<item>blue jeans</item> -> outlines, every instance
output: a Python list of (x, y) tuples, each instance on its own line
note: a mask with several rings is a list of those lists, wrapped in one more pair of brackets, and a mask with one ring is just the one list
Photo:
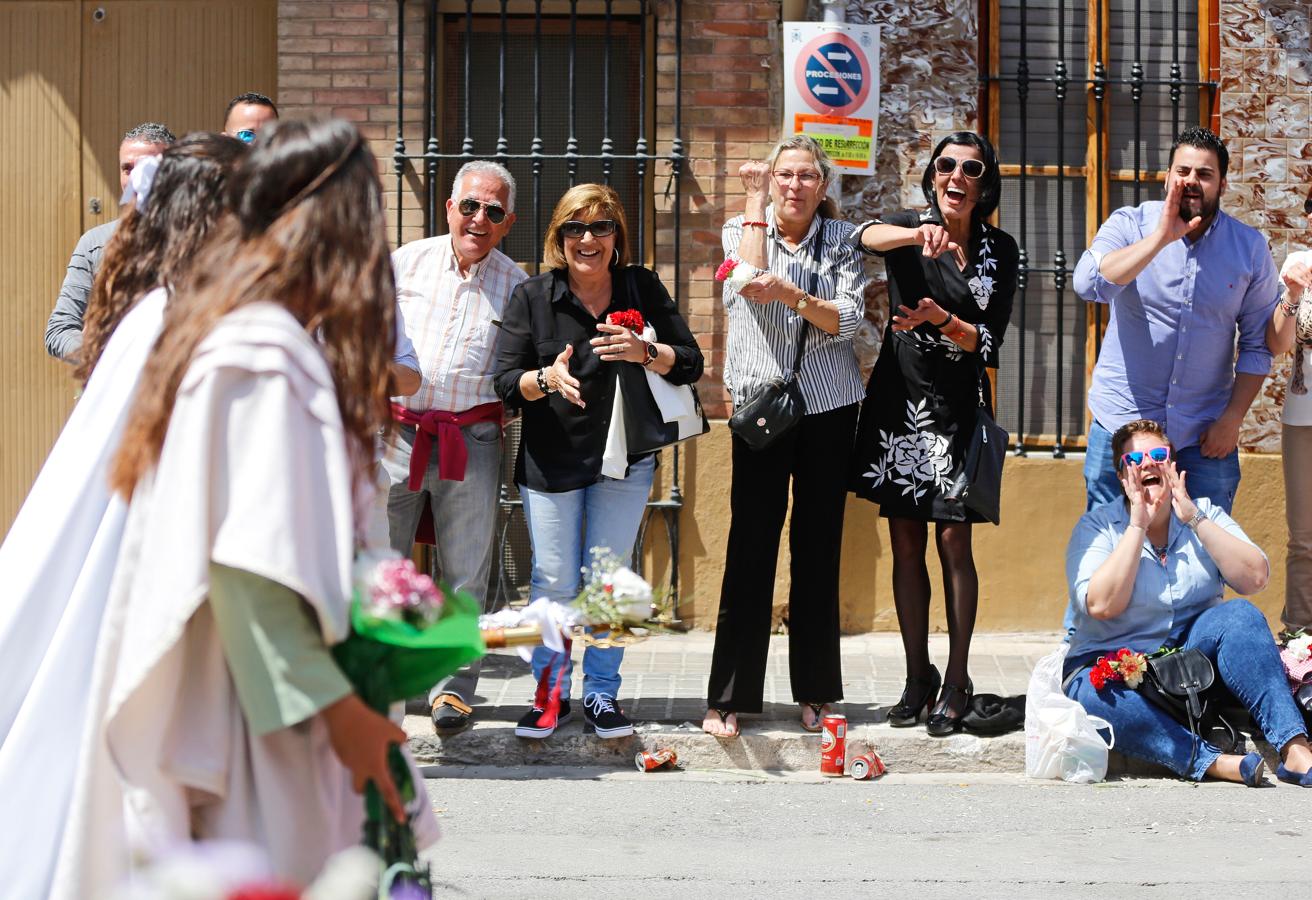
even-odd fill
[[(1171, 641), (1185, 648), (1198, 648), (1213, 661), (1220, 679), (1253, 716), (1267, 741), (1278, 750), (1295, 737), (1307, 734), (1302, 716), (1292, 697), (1276, 647), (1263, 614), (1247, 600), (1237, 598), (1206, 610), (1188, 625), (1172, 634)], [(1222, 751), (1189, 731), (1141, 693), (1118, 682), (1108, 684), (1101, 692), (1094, 688), (1088, 678), (1089, 667), (1083, 667), (1064, 690), (1091, 714), (1103, 718), (1113, 725), (1116, 749), (1128, 756), (1159, 764), (1186, 778), (1199, 781)]]
[[(542, 597), (568, 604), (576, 598), (581, 586), (582, 571), (591, 564), (591, 548), (606, 547), (624, 564), (629, 562), (653, 480), (655, 461), (654, 455), (631, 466), (627, 477), (621, 480), (604, 477), (584, 488), (556, 493), (538, 491), (519, 485), (532, 545), (531, 599)], [(596, 692), (614, 699), (618, 695), (623, 648), (586, 647), (582, 660), (584, 696)], [(558, 655), (543, 645), (533, 651), (532, 664), (535, 679), (540, 679), (543, 671), (552, 665), (551, 687), (561, 678), (561, 700), (570, 698), (572, 664), (562, 666)]]
[[(1200, 445), (1195, 445), (1178, 451), (1175, 457), (1178, 470), (1187, 473), (1186, 488), (1192, 498), (1205, 497), (1230, 515), (1240, 479), (1240, 470), (1237, 449), (1221, 459), (1202, 457)], [(1084, 470), (1087, 498), (1086, 509), (1092, 509), (1097, 505), (1124, 497), (1112, 453), (1112, 434), (1094, 420), (1089, 429)], [(1063, 622), (1063, 630), (1068, 636), (1074, 631), (1075, 609), (1068, 603)]]

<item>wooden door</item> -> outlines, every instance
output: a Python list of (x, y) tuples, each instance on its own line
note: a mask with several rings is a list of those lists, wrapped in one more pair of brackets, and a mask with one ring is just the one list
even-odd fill
[(179, 136), (193, 130), (220, 131), (227, 100), (252, 89), (276, 98), (277, 0), (5, 0), (0, 3), (0, 158), (7, 169), (0, 181), (0, 387), (0, 531), (6, 532), (72, 405), (75, 393), (70, 367), (49, 358), (44, 351), (43, 332), (75, 243), (83, 231), (118, 215), (117, 149), (124, 132), (143, 121), (161, 121)]

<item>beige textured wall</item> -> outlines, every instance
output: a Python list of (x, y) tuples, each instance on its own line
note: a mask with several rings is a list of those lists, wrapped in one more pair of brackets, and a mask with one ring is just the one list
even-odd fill
[[(1004, 475), (1001, 526), (978, 526), (975, 531), (976, 560), (980, 578), (980, 604), (977, 628), (981, 631), (1058, 630), (1065, 604), (1064, 554), (1067, 540), (1084, 507), (1083, 458), (1076, 456), (1061, 460), (1038, 454), (1024, 458), (1008, 457)], [(681, 616), (700, 629), (714, 628), (729, 524), (730, 436), (726, 423), (717, 421), (710, 433), (686, 445), (683, 486), (687, 503), (682, 514)], [(873, 504), (849, 497), (844, 534), (841, 589), (842, 628), (845, 633), (896, 630), (887, 527)], [(1272, 580), (1265, 591), (1253, 598), (1275, 626), (1283, 603), (1285, 538), (1283, 479), (1278, 455), (1242, 454), (1242, 480), (1235, 511), (1237, 520), (1272, 559)], [(782, 621), (788, 597), (788, 550), (785, 530), (775, 580), (775, 623)], [(931, 612), (934, 629), (945, 630), (940, 570), (933, 549), (927, 554), (934, 593)], [(664, 571), (664, 558), (657, 561), (658, 571)]]

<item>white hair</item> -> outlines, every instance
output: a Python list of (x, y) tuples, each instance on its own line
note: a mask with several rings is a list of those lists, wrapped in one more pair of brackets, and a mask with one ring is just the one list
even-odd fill
[(454, 177), (452, 184), (451, 200), (456, 201), (463, 199), (458, 195), (463, 186), (463, 182), (468, 175), (475, 174), (489, 176), (499, 180), (508, 188), (507, 213), (513, 213), (515, 208), (516, 190), (516, 183), (514, 178), (505, 166), (495, 162), (484, 160), (477, 160), (464, 163)]

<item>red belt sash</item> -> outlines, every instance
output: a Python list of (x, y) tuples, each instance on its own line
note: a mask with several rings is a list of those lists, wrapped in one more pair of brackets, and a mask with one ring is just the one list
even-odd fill
[(500, 426), (503, 420), (503, 408), (501, 402), (489, 402), (458, 413), (435, 410), (420, 413), (392, 403), (393, 417), (396, 421), (416, 427), (416, 433), (411, 452), (408, 487), (412, 491), (419, 491), (432, 454), (435, 437), (437, 441), (439, 478), (444, 480), (464, 481), (469, 454), (460, 430), (464, 426), (481, 422), (495, 422)]

